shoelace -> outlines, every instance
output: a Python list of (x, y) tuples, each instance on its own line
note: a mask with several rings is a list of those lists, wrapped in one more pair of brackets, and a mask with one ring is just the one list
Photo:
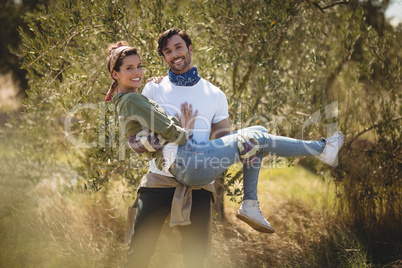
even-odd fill
[(336, 146), (334, 145), (337, 145), (341, 139), (341, 136), (337, 136), (339, 137), (335, 137), (337, 138), (329, 141), (327, 139), (327, 143), (325, 143), (334, 147)]
[(262, 215), (262, 212), (259, 205), (259, 202), (257, 202), (256, 205), (261, 215)]

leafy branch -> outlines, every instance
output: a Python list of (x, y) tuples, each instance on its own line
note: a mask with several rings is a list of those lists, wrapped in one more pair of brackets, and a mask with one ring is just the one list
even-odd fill
[(92, 26), (87, 26), (83, 27), (80, 31), (73, 31), (73, 30), (75, 27), (71, 29), (64, 39), (60, 39), (56, 44), (52, 46), (48, 49), (43, 52), (31, 62), (27, 65), (27, 68), (29, 68), (36, 62), (48, 54), (54, 49), (59, 47), (59, 45), (63, 44), (65, 47), (68, 46), (68, 45), (73, 38), (89, 30), (97, 28), (104, 27), (104, 25), (90, 25)]
[(352, 140), (348, 142), (347, 147), (350, 147), (352, 143), (356, 141), (360, 136), (367, 132), (379, 127), (387, 124), (396, 122), (402, 119), (402, 117), (397, 118), (393, 119), (389, 122), (390, 121), (384, 121), (380, 123), (377, 123), (372, 126), (366, 128), (362, 131), (357, 134)]
[(325, 13), (325, 11), (323, 10), (331, 8), (337, 5), (348, 4), (350, 4), (350, 1), (341, 1), (339, 2), (333, 3), (324, 7), (321, 7), (318, 2), (312, 2), (312, 4), (316, 7), (323, 13)]

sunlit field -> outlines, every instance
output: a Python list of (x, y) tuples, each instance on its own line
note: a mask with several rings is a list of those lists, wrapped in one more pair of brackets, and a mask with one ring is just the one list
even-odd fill
[[(123, 242), (126, 222), (126, 210), (134, 198), (132, 189), (128, 189), (122, 181), (113, 181), (107, 190), (102, 190), (96, 193), (84, 191), (83, 182), (74, 171), (68, 168), (65, 156), (52, 163), (22, 163), (12, 153), (15, 147), (2, 143), (0, 187), (0, 267), (122, 267), (127, 249)], [(259, 234), (234, 216), (240, 204), (225, 198), (225, 221), (221, 222), (214, 220), (211, 226), (213, 231), (210, 257), (206, 263), (207, 267), (340, 267), (366, 267), (365, 252), (351, 235), (346, 232), (334, 217), (333, 208), (335, 199), (332, 179), (319, 177), (298, 165), (288, 168), (266, 169), (261, 172), (258, 192), (262, 212), (276, 229), (276, 234)], [(150, 267), (182, 267), (178, 230), (165, 225)]]
[[(104, 101), (106, 92), (112, 81), (107, 66), (105, 51), (109, 44), (124, 40), (138, 49), (144, 69), (144, 78), (168, 75), (169, 63), (157, 51), (159, 34), (172, 27), (180, 27), (192, 37), (191, 63), (202, 77), (221, 89), (227, 98), (229, 120), (233, 130), (256, 125), (265, 126), (270, 133), (299, 139), (318, 140), (340, 130), (346, 137), (335, 167), (330, 167), (313, 157), (289, 159), (265, 165), (260, 174), (258, 195), (262, 212), (276, 230), (274, 234), (258, 233), (235, 217), (241, 197), (241, 183), (234, 167), (227, 173), (226, 183), (221, 184), (225, 190), (223, 210), (214, 204), (210, 253), (205, 264), (207, 268), (299, 267), (304, 268), (402, 268), (402, 137), (402, 71), (402, 24), (392, 26), (383, 13), (398, 1), (298, 1), (286, 0), (266, 1), (254, 0), (186, 1), (160, 0), (139, 1), (65, 0), (5, 0), (0, 3), (1, 20), (8, 30), (1, 31), (0, 100), (0, 268), (77, 268), (97, 268), (124, 267), (127, 250), (125, 239), (127, 209), (136, 197), (136, 186), (147, 169), (147, 159), (124, 146), (127, 141), (115, 115), (115, 105)], [(150, 267), (183, 268), (179, 231), (165, 224)], [(223, 111), (227, 105), (217, 105)]]

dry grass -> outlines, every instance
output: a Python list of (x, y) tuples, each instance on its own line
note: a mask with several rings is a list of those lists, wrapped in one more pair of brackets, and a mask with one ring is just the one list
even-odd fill
[(301, 168), (291, 168), (279, 170), (265, 170), (261, 173), (258, 192), (261, 210), (276, 230), (275, 234), (263, 234), (254, 231), (246, 224), (236, 219), (235, 214), (238, 208), (238, 204), (226, 202), (226, 215), (228, 223), (220, 225), (216, 224), (215, 229), (219, 239), (214, 239), (216, 249), (224, 244), (229, 256), (221, 261), (226, 264), (228, 259), (232, 260), (225, 267), (320, 267), (315, 264), (314, 245), (319, 241), (321, 236), (326, 235), (326, 220), (328, 216), (327, 208), (330, 206), (332, 197), (328, 193), (326, 184), (318, 178)]
[[(108, 192), (102, 191), (95, 194), (86, 194), (71, 186), (66, 179), (77, 176), (70, 172), (59, 172), (54, 170), (38, 184), (16, 187), (11, 178), (2, 178), (2, 184), (9, 182), (7, 199), (3, 199), (10, 211), (0, 217), (0, 267), (123, 267), (127, 247), (123, 245), (126, 211), (131, 199), (123, 199), (127, 190), (123, 184), (115, 182)], [(262, 211), (276, 229), (276, 234), (260, 234), (234, 217), (239, 205), (226, 200), (225, 215), (228, 220), (223, 223), (214, 222), (211, 252), (207, 267), (323, 267), (321, 262), (317, 258), (317, 247), (321, 242), (323, 237), (328, 237), (327, 228), (333, 196), (328, 193), (326, 183), (299, 167), (280, 170), (266, 170), (262, 173), (259, 188), (259, 194)], [(179, 235), (176, 229), (164, 226), (151, 267), (178, 268), (183, 267), (180, 252)], [(1, 187), (2, 192), (7, 188)]]
[[(299, 167), (285, 169), (265, 170), (261, 173), (258, 192), (262, 212), (276, 229), (276, 234), (265, 234), (254, 231), (246, 224), (238, 220), (235, 215), (239, 205), (229, 201), (228, 196), (225, 201), (225, 216), (227, 220), (221, 223), (214, 221), (211, 254), (207, 267), (220, 267), (224, 268), (237, 267), (331, 267), (330, 264), (320, 261), (316, 253), (317, 247), (321, 243), (322, 239), (329, 236), (326, 228), (331, 215), (330, 209), (334, 202), (332, 184), (326, 183), (320, 178)], [(158, 249), (153, 258), (152, 267), (183, 267), (181, 260), (177, 238), (177, 230), (165, 228), (159, 242)]]
[[(38, 184), (34, 186), (28, 184), (21, 188), (10, 187), (12, 178), (1, 178), (2, 185), (1, 190), (2, 194), (8, 192), (7, 199), (1, 205), (7, 212), (0, 216), (0, 267), (121, 267), (125, 248), (122, 244), (124, 224), (124, 215), (120, 214), (121, 208), (110, 203), (105, 193), (91, 194), (91, 195), (69, 190), (64, 177), (59, 173), (52, 172), (53, 178), (44, 179)], [(10, 181), (9, 186), (5, 189), (3, 181)], [(120, 255), (120, 259), (115, 257)], [(61, 182), (64, 186), (60, 187)]]

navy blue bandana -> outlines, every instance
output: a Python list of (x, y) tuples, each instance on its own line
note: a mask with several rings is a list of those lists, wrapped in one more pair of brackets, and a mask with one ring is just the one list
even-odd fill
[(175, 74), (170, 70), (169, 71), (169, 80), (174, 84), (178, 86), (192, 86), (196, 84), (201, 78), (198, 74), (197, 69), (198, 68), (194, 67), (193, 68), (185, 73), (179, 75)]

